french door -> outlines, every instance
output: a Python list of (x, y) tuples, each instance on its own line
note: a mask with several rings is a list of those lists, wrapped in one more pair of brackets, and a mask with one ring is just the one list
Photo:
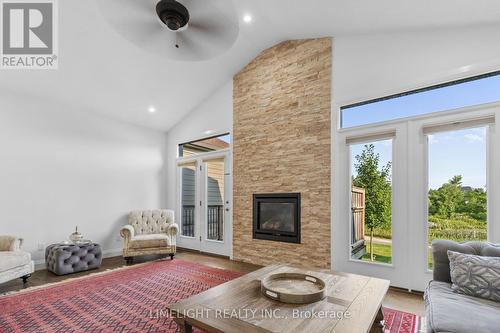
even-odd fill
[(355, 128), (337, 130), (334, 139), (334, 180), (332, 236), (332, 265), (333, 269), (389, 279), (393, 286), (416, 290), (424, 290), (432, 275), (432, 258), (430, 254), (430, 242), (435, 239), (500, 241), (499, 191), (500, 181), (497, 171), (500, 164), (500, 137), (497, 133), (495, 122), (500, 116), (500, 105), (490, 105), (433, 114)]
[(180, 225), (180, 235), (178, 239), (178, 246), (190, 249), (226, 256), (230, 256), (231, 246), (231, 216), (230, 212), (231, 200), (231, 180), (229, 150), (200, 154), (193, 157), (180, 158), (177, 162), (178, 174), (178, 205), (177, 214)]

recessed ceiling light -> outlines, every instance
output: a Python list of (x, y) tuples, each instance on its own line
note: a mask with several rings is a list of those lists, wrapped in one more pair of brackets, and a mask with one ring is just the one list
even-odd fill
[(151, 106), (151, 107), (148, 108), (148, 110), (151, 114), (152, 113), (156, 112), (156, 108)]
[(244, 14), (243, 21), (246, 23), (248, 23), (252, 22), (252, 16), (248, 14), (246, 14), (245, 16)]

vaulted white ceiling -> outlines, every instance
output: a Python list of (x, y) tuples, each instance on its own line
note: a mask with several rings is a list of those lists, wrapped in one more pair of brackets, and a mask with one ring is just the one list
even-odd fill
[[(417, 1), (383, 0), (232, 0), (237, 9), (240, 20), (240, 33), (236, 42), (229, 51), (212, 60), (199, 62), (181, 62), (173, 61), (145, 52), (125, 39), (112, 29), (100, 13), (96, 1), (59, 0), (59, 69), (52, 71), (0, 71), (0, 95), (13, 91), (30, 96), (36, 96), (61, 102), (61, 105), (76, 105), (78, 109), (152, 128), (166, 131), (229, 79), (263, 49), (283, 40), (301, 38), (331, 36), (341, 36), (460, 27), (500, 23), (500, 1), (486, 0), (421, 0)], [(250, 24), (244, 23), (242, 18), (246, 14), (252, 15), (253, 20)], [(149, 106), (154, 106), (158, 111), (151, 115), (147, 110)]]

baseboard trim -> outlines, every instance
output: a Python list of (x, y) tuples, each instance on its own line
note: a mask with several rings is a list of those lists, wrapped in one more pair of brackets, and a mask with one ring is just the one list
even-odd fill
[[(108, 258), (112, 257), (121, 256), (122, 254), (122, 248), (117, 248), (119, 249), (111, 249), (103, 250), (102, 252), (103, 258)], [(37, 259), (39, 260), (34, 260), (35, 270), (35, 271), (42, 270), (46, 269), (45, 260), (46, 259)]]
[(177, 246), (177, 250), (179, 250), (183, 252), (200, 253), (209, 256), (226, 259), (230, 259), (231, 260), (230, 256), (223, 255), (207, 252), (197, 250), (186, 248), (181, 247)]

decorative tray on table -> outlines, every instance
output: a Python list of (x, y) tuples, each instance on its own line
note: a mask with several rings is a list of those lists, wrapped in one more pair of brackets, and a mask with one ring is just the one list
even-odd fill
[(262, 294), (269, 298), (283, 303), (302, 304), (312, 303), (322, 300), (326, 295), (326, 286), (324, 281), (314, 276), (300, 273), (280, 273), (267, 276), (261, 282), (261, 290)]

